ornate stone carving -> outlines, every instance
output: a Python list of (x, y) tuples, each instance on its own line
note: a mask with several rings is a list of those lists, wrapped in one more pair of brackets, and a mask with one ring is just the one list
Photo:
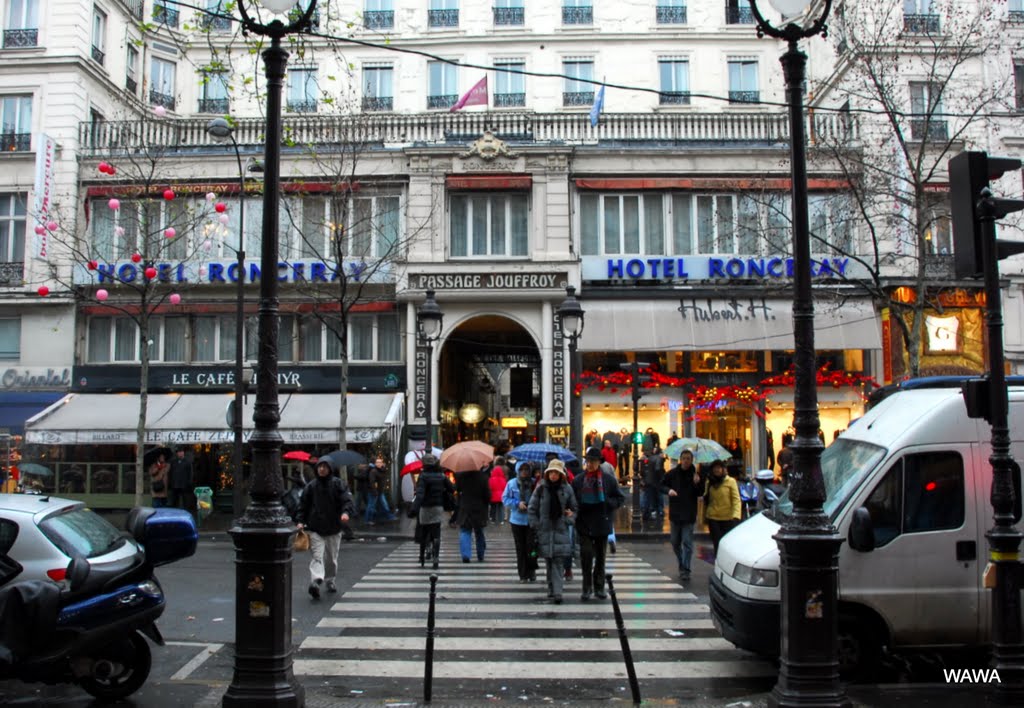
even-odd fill
[(489, 162), (499, 157), (514, 158), (519, 156), (511, 152), (505, 142), (495, 137), (491, 131), (485, 131), (483, 135), (477, 140), (470, 144), (468, 151), (459, 156), (464, 159), (476, 157)]

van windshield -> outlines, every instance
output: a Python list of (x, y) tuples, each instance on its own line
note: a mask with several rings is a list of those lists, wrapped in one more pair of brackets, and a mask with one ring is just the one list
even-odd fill
[[(884, 457), (885, 449), (876, 445), (851, 439), (839, 438), (824, 450), (821, 459), (822, 472), (827, 496), (824, 502), (824, 513), (834, 522), (838, 511), (848, 497)], [(793, 510), (788, 488), (780, 497), (776, 507), (782, 516), (787, 515)], [(781, 516), (776, 513), (776, 520), (781, 522)]]

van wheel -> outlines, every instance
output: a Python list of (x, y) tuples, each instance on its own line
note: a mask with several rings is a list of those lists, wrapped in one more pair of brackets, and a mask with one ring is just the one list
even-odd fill
[(882, 643), (871, 627), (871, 623), (862, 618), (841, 617), (839, 622), (838, 643), (839, 670), (841, 679), (848, 682), (856, 682), (870, 679), (874, 676), (879, 665), (882, 651)]

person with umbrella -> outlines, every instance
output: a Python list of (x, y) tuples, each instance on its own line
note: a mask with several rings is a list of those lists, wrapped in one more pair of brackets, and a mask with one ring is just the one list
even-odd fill
[(676, 556), (680, 581), (685, 582), (690, 580), (693, 549), (693, 531), (697, 517), (698, 501), (702, 493), (701, 477), (693, 463), (693, 452), (684, 449), (679, 455), (678, 464), (670, 469), (662, 481), (661, 490), (668, 496), (671, 545)]
[(605, 599), (607, 595), (604, 589), (605, 577), (605, 562), (608, 536), (613, 530), (612, 513), (624, 503), (625, 498), (613, 473), (606, 470), (615, 470), (608, 461), (608, 468), (603, 467), (604, 458), (602, 451), (592, 448), (586, 453), (586, 466), (583, 474), (575, 478), (572, 485), (579, 509), (575, 524), (576, 532), (579, 540), (582, 582), (581, 601), (588, 601), (592, 595), (600, 599)]
[[(193, 468), (192, 461), (186, 458), (184, 448), (178, 447), (174, 459), (171, 460), (168, 474), (170, 491), (168, 502), (170, 506), (185, 509), (189, 493), (193, 486)], [(239, 479), (236, 483), (241, 484), (243, 480)]]
[(345, 481), (336, 475), (337, 466), (328, 455), (318, 461), (316, 468), (316, 476), (304, 487), (296, 524), (299, 529), (307, 528), (309, 532), (311, 557), (310, 566), (311, 581), (308, 590), (313, 599), (319, 599), (321, 585), (326, 581), (327, 592), (336, 593), (335, 577), (337, 572), (337, 561), (343, 527), (354, 512), (352, 498)]
[(460, 551), (463, 564), (471, 561), (473, 539), (475, 535), (477, 560), (483, 562), (486, 549), (486, 540), (483, 529), (487, 526), (490, 501), (489, 470), (485, 467), (470, 471), (456, 471), (456, 481), (455, 486), (459, 496), (456, 524), (459, 528), (460, 540)]
[(710, 478), (707, 482), (705, 494), (707, 502), (705, 513), (713, 543), (713, 548), (716, 553), (722, 537), (738, 524), (741, 518), (741, 504), (738, 486), (735, 479), (726, 474), (726, 463), (721, 460), (717, 460), (712, 463)]
[(444, 510), (453, 506), (454, 487), (441, 471), (437, 457), (429, 453), (422, 456), (422, 468), (416, 486), (415, 496), (409, 515), (413, 518), (417, 518), (420, 526), (420, 564), (423, 565), (426, 557), (431, 558), (434, 570), (439, 568), (440, 532)]
[(152, 496), (152, 504), (154, 508), (161, 508), (167, 506), (168, 498), (168, 466), (165, 454), (161, 452), (156, 455), (156, 459), (149, 465), (148, 471), (150, 478), (150, 485)]
[(572, 487), (568, 484), (563, 461), (555, 459), (548, 463), (543, 480), (531, 496), (527, 511), (530, 525), (537, 534), (538, 554), (545, 559), (548, 589), (548, 596), (554, 604), (561, 604), (563, 588), (563, 570), (566, 557), (571, 556), (572, 544), (569, 529), (577, 511), (577, 502)]

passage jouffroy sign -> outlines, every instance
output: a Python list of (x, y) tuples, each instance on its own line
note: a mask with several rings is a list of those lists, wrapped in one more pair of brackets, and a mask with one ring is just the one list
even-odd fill
[(416, 290), (448, 290), (513, 289), (563, 289), (567, 281), (567, 273), (514, 272), (495, 272), (493, 273), (446, 273), (414, 274), (410, 275), (410, 287)]

